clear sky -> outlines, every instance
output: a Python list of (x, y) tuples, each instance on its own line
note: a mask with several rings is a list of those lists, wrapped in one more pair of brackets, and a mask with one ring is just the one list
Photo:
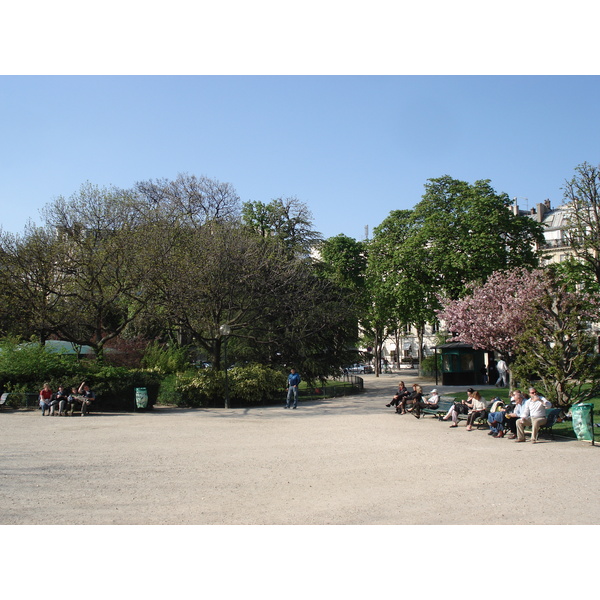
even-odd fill
[(600, 76), (252, 76), (0, 76), (0, 224), (7, 231), (21, 232), (29, 217), (40, 224), (39, 209), (58, 195), (70, 196), (87, 180), (99, 185), (131, 186), (138, 180), (176, 177), (179, 172), (206, 176), (233, 184), (243, 202), (294, 196), (305, 202), (313, 213), (315, 226), (327, 237), (341, 233), (362, 240), (367, 224), (371, 232), (392, 210), (413, 207), (422, 196), (426, 179), (447, 175), (470, 182), (490, 178), (493, 188), (531, 206), (548, 198), (557, 206), (562, 198), (561, 187), (579, 162), (600, 163)]

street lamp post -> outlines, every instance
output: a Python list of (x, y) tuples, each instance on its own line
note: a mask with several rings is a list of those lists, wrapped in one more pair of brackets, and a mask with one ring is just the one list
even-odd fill
[(222, 324), (219, 329), (220, 334), (224, 339), (224, 353), (225, 385), (225, 398), (224, 407), (229, 410), (229, 398), (228, 381), (227, 358), (227, 344), (228, 338), (231, 333), (231, 327), (227, 324)]

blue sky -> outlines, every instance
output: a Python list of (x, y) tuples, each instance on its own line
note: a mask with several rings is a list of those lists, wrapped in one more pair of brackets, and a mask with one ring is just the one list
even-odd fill
[(131, 186), (138, 180), (176, 177), (181, 171), (232, 183), (243, 201), (296, 196), (313, 212), (315, 227), (327, 237), (341, 233), (360, 239), (394, 209), (411, 208), (420, 200), (426, 179), (447, 175), (467, 181), (490, 179), (494, 188), (531, 206), (549, 197), (553, 205), (561, 203), (563, 182), (572, 176), (574, 167), (584, 161), (600, 164), (600, 76), (252, 76), (0, 76), (0, 206), (0, 223), (5, 230), (20, 232), (29, 218), (40, 223), (39, 209), (58, 195), (70, 196), (87, 180), (99, 185)]

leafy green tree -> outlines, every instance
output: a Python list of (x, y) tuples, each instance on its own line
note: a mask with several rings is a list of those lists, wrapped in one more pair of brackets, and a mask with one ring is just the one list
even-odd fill
[[(365, 319), (371, 300), (366, 288), (367, 258), (367, 244), (341, 234), (324, 241), (320, 247), (320, 260), (315, 263), (315, 270), (319, 276), (330, 281), (341, 297), (345, 312), (348, 331), (359, 332), (359, 322)], [(347, 341), (349, 345), (343, 364), (351, 364), (358, 360), (358, 350), (353, 351), (352, 346), (357, 342), (356, 335), (350, 334)], [(373, 343), (369, 339), (369, 344)]]
[(511, 202), (507, 195), (495, 193), (488, 180), (477, 181), (471, 184), (444, 176), (436, 179), (430, 179), (425, 185), (425, 193), (413, 212), (415, 238), (412, 246), (413, 250), (419, 248), (423, 263), (427, 266), (435, 291), (453, 299), (461, 297), (465, 292), (466, 283), (477, 280), (483, 280), (493, 272), (519, 266), (536, 267), (538, 262), (535, 246), (543, 242), (543, 232), (541, 224), (526, 216), (515, 215), (510, 208)]
[(419, 359), (422, 358), (423, 339), (425, 323), (434, 321), (436, 317), (434, 310), (437, 306), (437, 298), (434, 278), (427, 265), (425, 251), (416, 228), (413, 211), (406, 210), (392, 212), (374, 231), (374, 235), (369, 247), (369, 277), (373, 287), (378, 289), (378, 298), (385, 300), (384, 309), (388, 317), (388, 334), (393, 336), (399, 350), (401, 334), (407, 324), (416, 328), (419, 347)]
[(294, 197), (273, 199), (269, 204), (257, 201), (244, 203), (242, 209), (242, 222), (248, 229), (263, 238), (275, 240), (283, 244), (288, 249), (291, 256), (308, 256), (313, 248), (321, 241), (322, 237), (320, 233), (313, 229), (313, 217), (306, 204)]
[(367, 263), (367, 244), (342, 234), (327, 239), (320, 245), (320, 258), (324, 276), (335, 282), (359, 296), (364, 294)]
[(567, 243), (580, 263), (594, 278), (597, 284), (600, 284), (600, 167), (595, 167), (585, 162), (575, 168), (576, 174), (571, 180), (567, 181), (564, 188), (564, 199), (567, 206), (567, 224), (564, 231)]
[(284, 365), (294, 364), (309, 377), (326, 376), (341, 365), (340, 361), (348, 334), (348, 304), (338, 287), (316, 276), (311, 262), (290, 257), (287, 246), (272, 239), (265, 239), (231, 221), (197, 229), (184, 229), (180, 231), (177, 245), (173, 252), (160, 259), (162, 276), (157, 297), (166, 320), (174, 328), (189, 333), (193, 341), (209, 355), (214, 368), (220, 369), (224, 339), (220, 330), (220, 325), (227, 324), (231, 330), (228, 353), (232, 360), (253, 361)]
[(600, 355), (597, 350), (598, 338), (590, 324), (597, 321), (600, 314), (600, 303), (596, 295), (574, 288), (554, 270), (547, 269), (542, 279), (539, 298), (532, 307), (517, 338), (518, 349), (515, 363), (512, 370), (516, 379), (527, 383), (532, 375), (540, 378), (547, 397), (556, 407), (567, 408), (573, 404), (591, 399), (600, 395)]

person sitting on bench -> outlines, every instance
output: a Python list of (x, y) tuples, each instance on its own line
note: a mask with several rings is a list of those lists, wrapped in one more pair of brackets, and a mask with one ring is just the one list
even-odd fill
[(468, 414), (469, 410), (473, 409), (473, 402), (472, 395), (475, 392), (473, 388), (467, 388), (467, 399), (460, 402), (456, 401), (449, 410), (442, 420), (447, 420), (451, 419), (453, 423), (450, 427), (458, 427), (458, 414)]
[(407, 390), (403, 381), (400, 381), (398, 385), (398, 390), (397, 392), (389, 404), (386, 405), (386, 407), (395, 406), (396, 408), (404, 397), (409, 395), (409, 391)]
[(89, 407), (95, 399), (95, 394), (90, 388), (88, 384), (84, 381), (79, 387), (78, 392), (81, 396), (81, 416), (89, 415)]
[(401, 406), (403, 411), (402, 414), (406, 413), (406, 402), (410, 402), (413, 404), (413, 408), (409, 410), (416, 418), (420, 418), (420, 413), (421, 409), (427, 407), (423, 400), (422, 387), (416, 383), (412, 385), (413, 391), (405, 400), (401, 402)]
[(51, 413), (51, 404), (53, 393), (50, 387), (49, 383), (44, 383), (42, 389), (39, 393), (39, 403), (42, 410), (42, 416), (45, 416), (47, 410), (49, 416)]
[(429, 397), (430, 398), (425, 399), (424, 401), (426, 405), (425, 408), (429, 408), (434, 409), (438, 408), (440, 399), (437, 389), (433, 389), (431, 393)]
[(56, 401), (58, 405), (58, 415), (60, 416), (64, 415), (65, 416), (67, 415), (68, 395), (66, 391), (62, 385), (59, 385), (56, 393), (54, 397), (54, 401)]
[(483, 399), (478, 391), (474, 391), (472, 394), (472, 398), (473, 404), (472, 408), (468, 413), (466, 430), (471, 432), (475, 420), (485, 416), (487, 411), (486, 410), (486, 404), (485, 399)]
[(507, 408), (504, 418), (510, 432), (508, 436), (509, 439), (516, 439), (517, 435), (517, 419), (519, 419), (523, 410), (524, 400), (524, 396), (520, 390), (515, 390), (512, 395), (512, 399), (511, 403)]

